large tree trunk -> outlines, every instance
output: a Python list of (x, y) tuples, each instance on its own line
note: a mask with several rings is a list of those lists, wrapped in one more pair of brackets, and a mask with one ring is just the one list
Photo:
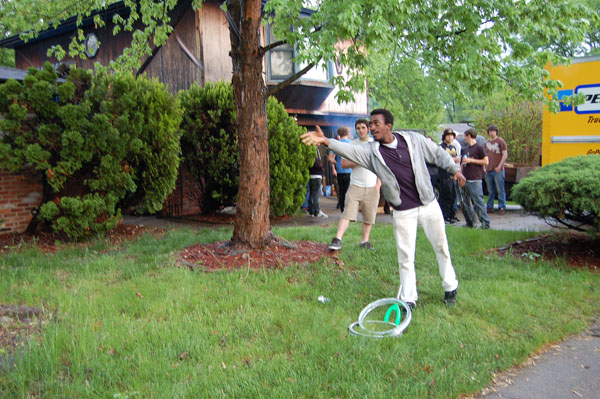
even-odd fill
[(232, 241), (232, 245), (263, 249), (271, 240), (271, 230), (269, 217), (270, 207), (268, 132), (266, 113), (266, 90), (262, 74), (262, 56), (260, 52), (260, 34), (261, 0), (227, 0), (227, 9), (231, 16), (230, 23), (231, 53), (233, 68), (232, 82), (237, 113), (239, 146), (240, 176), (235, 225)]

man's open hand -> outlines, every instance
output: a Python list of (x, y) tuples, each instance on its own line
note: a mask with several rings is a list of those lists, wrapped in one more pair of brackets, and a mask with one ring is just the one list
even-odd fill
[(301, 136), (302, 142), (306, 145), (313, 145), (317, 146), (321, 144), (328, 146), (328, 140), (323, 133), (320, 127), (317, 125), (315, 131), (310, 131), (302, 135)]
[(464, 175), (459, 171), (454, 174), (453, 179), (456, 181), (458, 181), (460, 187), (464, 187), (466, 183), (466, 179)]

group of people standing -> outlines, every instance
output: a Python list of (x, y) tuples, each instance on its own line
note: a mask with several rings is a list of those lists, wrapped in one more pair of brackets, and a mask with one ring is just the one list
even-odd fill
[[(496, 195), (498, 199), (498, 214), (504, 215), (506, 207), (506, 198), (504, 185), (505, 179), (504, 164), (508, 155), (506, 142), (498, 136), (498, 128), (491, 124), (487, 130), (490, 139), (483, 144), (478, 143), (476, 130), (472, 128), (468, 129), (464, 132), (464, 146), (457, 140), (455, 132), (449, 128), (444, 130), (441, 145), (453, 159), (456, 164), (460, 165), (467, 181), (464, 190), (468, 193), (459, 199), (459, 189), (449, 178), (446, 172), (440, 169), (438, 176), (439, 192), (439, 200), (446, 223), (455, 223), (459, 221), (456, 216), (458, 201), (469, 201), (463, 208), (471, 207), (475, 210), (482, 229), (488, 229), (490, 225), (489, 212), (494, 212), (494, 202)], [(484, 199), (482, 181), (485, 177), (488, 191), (488, 200), (486, 205)], [(466, 220), (466, 225), (474, 228), (475, 220)]]
[[(355, 126), (359, 138), (351, 142), (341, 134), (339, 140), (326, 138), (318, 125), (315, 130), (302, 135), (302, 141), (307, 145), (323, 145), (338, 156), (340, 168), (350, 168), (349, 187), (341, 207), (343, 211), (336, 234), (329, 248), (333, 250), (341, 249), (343, 236), (351, 220), (356, 220), (359, 207), (363, 215), (363, 225), (361, 247), (373, 249), (368, 239), (377, 211), (380, 189), (392, 209), (393, 234), (396, 242), (400, 281), (397, 297), (414, 310), (418, 300), (416, 272), (414, 267), (417, 227), (421, 225), (435, 252), (444, 291), (444, 303), (451, 305), (456, 304), (458, 281), (451, 260), (445, 228), (447, 219), (436, 199), (427, 164), (437, 166), (443, 173), (439, 176), (444, 192), (451, 192), (456, 181), (458, 187), (481, 192), (481, 205), (483, 198), (481, 187), (483, 167), (491, 167), (486, 149), (476, 143), (477, 133), (472, 128), (465, 132), (466, 147), (459, 151), (451, 142), (456, 138), (453, 131), (445, 131), (442, 145), (438, 145), (421, 134), (409, 131), (392, 131), (394, 119), (390, 111), (385, 109), (374, 109), (370, 115), (370, 120), (358, 119)], [(493, 149), (499, 148), (501, 162), (493, 169), (503, 175), (503, 164), (506, 159), (506, 144), (502, 145), (498, 141), (490, 140)], [(485, 203), (479, 213), (483, 228), (490, 228)], [(448, 211), (455, 204), (451, 201), (441, 206)], [(505, 208), (504, 199), (498, 203), (501, 210)], [(479, 176), (479, 188), (473, 183)], [(500, 198), (501, 190), (496, 186)]]

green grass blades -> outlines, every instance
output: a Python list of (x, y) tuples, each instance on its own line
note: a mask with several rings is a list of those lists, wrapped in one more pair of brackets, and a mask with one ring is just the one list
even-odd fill
[[(488, 250), (529, 236), (533, 233), (448, 228), (449, 244), (460, 283), (457, 306), (446, 309), (434, 254), (422, 231), (418, 235), (416, 264), (419, 287), (419, 306), (401, 338), (373, 339), (349, 335), (348, 326), (368, 303), (380, 298), (395, 296), (398, 286), (398, 267), (391, 225), (375, 225), (371, 238), (375, 251), (360, 250), (360, 225), (354, 223), (347, 231), (338, 262), (328, 258), (314, 264), (291, 265), (287, 269), (204, 273), (175, 267), (176, 251), (196, 243), (227, 240), (232, 230), (172, 230), (159, 239), (148, 235), (117, 248), (99, 240), (87, 247), (69, 247), (50, 255), (23, 248), (0, 257), (0, 303), (34, 305), (45, 308), (47, 323), (14, 358), (14, 369), (0, 371), (0, 398), (371, 398), (394, 397), (421, 398), (454, 398), (479, 391), (489, 383), (493, 373), (522, 362), (531, 352), (585, 328), (600, 305), (600, 275), (558, 264), (496, 256)], [(290, 240), (314, 240), (328, 244), (337, 226), (274, 228), (275, 234)], [(319, 303), (319, 294), (332, 299), (329, 303)]]

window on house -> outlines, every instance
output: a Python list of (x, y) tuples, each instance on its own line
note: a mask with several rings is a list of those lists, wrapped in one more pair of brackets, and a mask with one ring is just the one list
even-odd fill
[[(294, 49), (289, 45), (285, 44), (277, 47), (270, 51), (267, 55), (268, 70), (269, 76), (269, 81), (282, 81), (306, 67), (306, 63), (294, 63), (293, 60), (295, 53)], [(298, 80), (305, 80), (329, 82), (331, 75), (331, 67), (328, 63), (328, 68), (320, 68), (314, 67)], [(267, 43), (272, 43), (278, 41), (273, 32), (272, 25), (267, 25)]]

